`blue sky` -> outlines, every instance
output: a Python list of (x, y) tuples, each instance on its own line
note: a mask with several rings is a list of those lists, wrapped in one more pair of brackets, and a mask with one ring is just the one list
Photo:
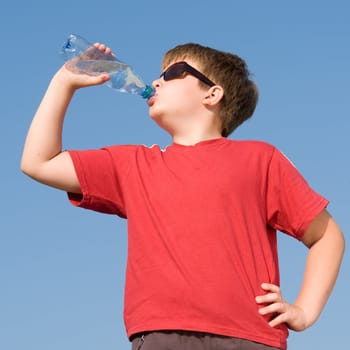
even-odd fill
[[(131, 64), (147, 83), (159, 76), (162, 54), (175, 45), (191, 41), (237, 53), (246, 60), (260, 89), (260, 101), (254, 117), (236, 131), (230, 138), (263, 140), (273, 144), (286, 154), (303, 174), (313, 188), (331, 200), (329, 209), (347, 236), (350, 228), (349, 220), (350, 208), (348, 198), (350, 191), (349, 135), (350, 27), (350, 6), (347, 1), (242, 1), (226, 0), (189, 2), (181, 0), (169, 3), (160, 0), (146, 1), (36, 1), (12, 1), (2, 5), (0, 15), (1, 56), (1, 103), (0, 154), (1, 158), (0, 247), (0, 349), (12, 350), (129, 349), (123, 323), (123, 295), (126, 254), (126, 222), (118, 218), (74, 208), (68, 202), (64, 193), (33, 182), (20, 172), (19, 165), (24, 139), (32, 117), (52, 76), (62, 63), (58, 51), (69, 33), (77, 33), (92, 41), (101, 41), (112, 47), (120, 59)], [(157, 143), (164, 147), (172, 140), (149, 119), (147, 105), (137, 96), (118, 93), (104, 86), (78, 91), (69, 109), (64, 129), (64, 148), (82, 149), (114, 144), (134, 143), (150, 145)], [(347, 253), (336, 287), (318, 323), (304, 333), (290, 333), (289, 349), (330, 349), (336, 345), (342, 349), (348, 342), (349, 283), (350, 279), (349, 258)], [(296, 297), (302, 276), (306, 250), (301, 244), (281, 234), (279, 240), (282, 287), (285, 299), (292, 301)]]

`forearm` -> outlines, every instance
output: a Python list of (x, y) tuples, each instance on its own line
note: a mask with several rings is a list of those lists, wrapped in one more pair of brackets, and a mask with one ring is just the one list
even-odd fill
[(287, 324), (290, 329), (297, 331), (302, 331), (309, 327), (316, 321), (323, 309), (334, 286), (340, 267), (345, 245), (342, 233), (335, 222), (325, 209), (313, 221), (303, 237), (304, 244), (309, 247), (309, 252), (306, 263), (304, 276), (300, 292), (294, 304), (290, 304), (283, 300), (280, 288), (276, 285), (268, 283), (263, 283), (261, 287), (267, 294), (256, 296), (256, 302), (262, 306), (259, 310), (260, 314), (265, 315), (269, 314), (273, 316), (269, 322), (270, 327), (275, 327), (283, 323)]
[(306, 263), (304, 278), (300, 292), (295, 302), (296, 306), (301, 308), (305, 314), (305, 322), (304, 329), (309, 327), (316, 321), (323, 309), (326, 303), (336, 281), (340, 267), (345, 245), (343, 236), (339, 228), (333, 219), (330, 219), (326, 231), (322, 237), (310, 247)]
[(52, 80), (48, 88), (34, 117), (28, 132), (23, 153), (21, 166), (23, 171), (29, 175), (35, 177), (35, 175), (45, 163), (60, 153), (62, 148), (62, 132), (64, 117), (69, 104), (74, 93), (74, 89), (58, 72)]
[[(84, 74), (78, 74), (71, 71), (64, 65), (56, 74), (53, 78), (34, 117), (28, 132), (24, 148), (21, 165), (22, 171), (34, 179), (47, 185), (66, 191), (76, 193), (81, 193), (80, 184), (75, 171), (74, 165), (68, 152), (62, 152), (62, 132), (64, 119), (67, 109), (75, 91), (80, 88), (102, 84), (109, 80), (109, 74), (92, 75)], [(96, 44), (96, 47), (103, 52), (110, 53), (110, 49), (101, 44)]]

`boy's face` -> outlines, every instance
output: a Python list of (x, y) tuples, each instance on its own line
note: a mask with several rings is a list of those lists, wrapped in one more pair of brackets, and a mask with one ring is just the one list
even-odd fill
[[(150, 115), (157, 123), (160, 127), (167, 131), (172, 135), (193, 124), (203, 113), (203, 101), (210, 87), (209, 84), (204, 88), (200, 83), (198, 78), (189, 73), (170, 79), (166, 74), (165, 79), (163, 75), (152, 83), (155, 90), (155, 94), (148, 102)], [(187, 64), (196, 69), (200, 70), (195, 61), (186, 60)], [(174, 64), (184, 60), (179, 60), (170, 63), (165, 69), (165, 71)]]

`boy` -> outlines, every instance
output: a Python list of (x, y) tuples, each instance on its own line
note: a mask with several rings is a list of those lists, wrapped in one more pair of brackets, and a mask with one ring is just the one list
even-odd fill
[[(114, 146), (98, 150), (62, 152), (61, 136), (63, 120), (70, 101), (77, 89), (106, 82), (109, 75), (92, 76), (72, 73), (64, 65), (54, 76), (30, 127), (23, 153), (22, 169), (26, 174), (43, 183), (67, 191), (73, 205), (128, 218), (128, 255), (125, 296), (125, 322), (128, 336), (133, 341), (133, 350), (192, 349), (285, 349), (288, 329), (300, 331), (312, 325), (320, 315), (337, 277), (344, 249), (344, 240), (340, 229), (325, 209), (328, 201), (313, 191), (291, 163), (274, 146), (261, 142), (227, 140), (227, 136), (239, 125), (251, 116), (257, 102), (257, 88), (251, 80), (245, 62), (237, 56), (194, 44), (185, 44), (170, 50), (164, 57), (162, 74), (153, 84), (155, 95), (148, 100), (150, 117), (172, 136), (173, 144), (162, 151), (156, 146)], [(278, 229), (302, 241), (309, 249), (302, 288), (295, 302), (290, 304), (283, 300), (279, 286), (276, 235)], [(111, 54), (111, 50), (100, 44), (95, 44), (102, 51)]]

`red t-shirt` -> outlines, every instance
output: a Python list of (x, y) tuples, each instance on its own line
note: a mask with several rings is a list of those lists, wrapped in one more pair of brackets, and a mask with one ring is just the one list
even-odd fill
[(112, 146), (100, 150), (70, 151), (84, 196), (69, 194), (71, 202), (78, 206), (110, 214), (115, 214), (128, 219), (128, 254), (125, 295), (125, 322), (128, 336), (141, 332), (155, 330), (192, 330), (242, 338), (285, 349), (288, 332), (286, 325), (272, 328), (268, 324), (268, 317), (259, 315), (255, 297), (262, 293), (261, 282), (279, 283), (276, 230), (282, 231), (300, 240), (309, 223), (327, 206), (328, 201), (313, 191), (289, 160), (274, 147), (266, 143), (253, 141), (236, 141), (220, 138), (201, 142), (194, 146), (170, 145), (163, 151), (157, 146)]

